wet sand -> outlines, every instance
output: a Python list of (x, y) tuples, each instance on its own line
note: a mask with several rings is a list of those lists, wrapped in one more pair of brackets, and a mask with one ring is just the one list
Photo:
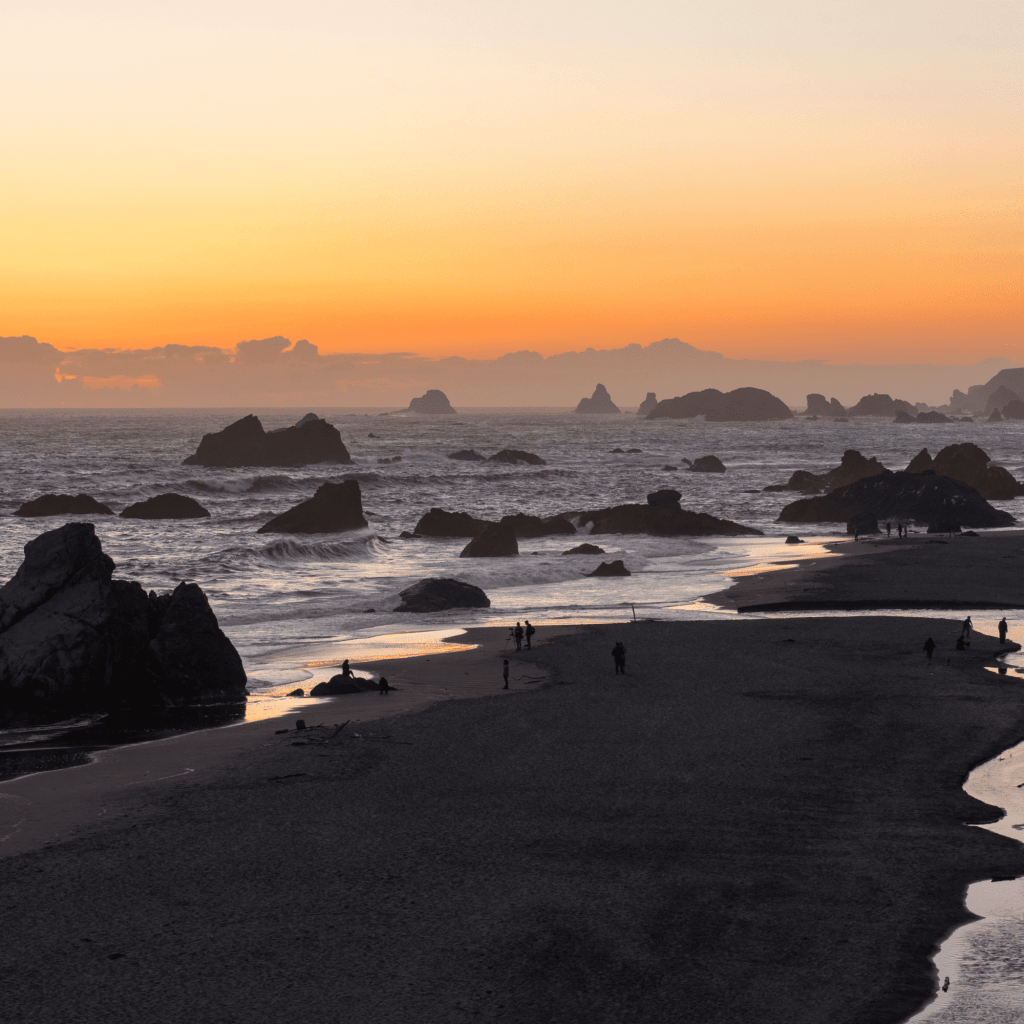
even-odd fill
[[(882, 617), (628, 624), (539, 632), (537, 649), (514, 660), (512, 692), (501, 692), (499, 644), (385, 672), (413, 701), (416, 672), (429, 670), (440, 686), (493, 684), (493, 697), (432, 702), (424, 711), (368, 722), (386, 698), (365, 694), (366, 719), (355, 719), (352, 697), (340, 697), (306, 720), (354, 721), (329, 744), (275, 731), (273, 721), (168, 741), (166, 745), (223, 741), (194, 772), (165, 779), (150, 771), (110, 819), (75, 838), (4, 858), (0, 880), (5, 1022), (128, 1020), (167, 1022), (501, 1021), (885, 1024), (902, 1020), (927, 998), (935, 981), (928, 954), (964, 918), (963, 891), (972, 879), (1024, 873), (1024, 845), (966, 824), (999, 816), (959, 788), (970, 768), (1024, 737), (1023, 684), (981, 667), (999, 645), (979, 638), (966, 653), (953, 650), (955, 622)], [(612, 675), (611, 645), (621, 637), (629, 651), (627, 677)], [(930, 668), (919, 651), (927, 634), (940, 644)]]

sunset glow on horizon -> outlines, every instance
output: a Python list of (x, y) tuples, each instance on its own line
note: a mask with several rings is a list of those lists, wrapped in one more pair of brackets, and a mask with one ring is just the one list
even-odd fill
[(28, 334), (60, 348), (141, 348), (175, 342), (229, 347), (248, 337), (308, 338), (323, 352), (394, 352), (491, 357), (523, 348), (548, 353), (676, 337), (739, 358), (973, 362), (987, 356), (1019, 357), (1022, 331), (1020, 127), (1024, 9), (1019, 3), (675, 3), (395, 2), (372, 6), (306, 3), (42, 4), (8, 16), (2, 125), (8, 157), (0, 164), (0, 336)]

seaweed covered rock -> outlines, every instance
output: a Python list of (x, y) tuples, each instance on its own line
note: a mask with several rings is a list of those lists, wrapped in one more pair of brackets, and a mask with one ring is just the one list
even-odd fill
[(517, 556), (519, 552), (516, 537), (511, 527), (506, 524), (497, 523), (488, 525), (486, 529), (478, 536), (473, 539), (460, 553), (460, 557), (504, 557)]
[(438, 507), (434, 507), (421, 517), (414, 529), (413, 533), (419, 536), (436, 537), (477, 537), (491, 524), (487, 521), (478, 520), (467, 513), (448, 512)]
[(436, 389), (430, 389), (422, 396), (418, 398), (413, 398), (407, 411), (413, 413), (433, 415), (455, 415), (456, 411), (452, 408), (448, 399), (444, 392)]
[(340, 532), (363, 528), (368, 525), (362, 511), (360, 487), (356, 480), (347, 480), (341, 483), (324, 483), (318, 488), (313, 497), (286, 511), (261, 527), (257, 532), (261, 534), (278, 533), (318, 534)]
[(531, 465), (546, 465), (546, 461), (536, 454), (520, 450), (512, 449), (505, 449), (489, 457), (487, 461), (514, 465), (519, 463), (523, 463)]
[(576, 413), (589, 414), (619, 414), (620, 410), (612, 401), (610, 395), (603, 384), (598, 384), (591, 397), (581, 399), (576, 408)]
[(400, 592), (401, 602), (394, 612), (429, 613), (456, 608), (485, 608), (490, 606), (489, 598), (481, 588), (459, 580), (448, 578), (427, 578)]
[(543, 518), (520, 513), (503, 516), (499, 524), (510, 526), (518, 539), (522, 539), (558, 535), (571, 535), (576, 533), (575, 527), (566, 519), (560, 515)]
[(726, 466), (715, 456), (711, 455), (707, 455), (697, 459), (689, 466), (690, 472), (713, 473), (726, 473)]
[(130, 505), (120, 513), (120, 517), (125, 518), (154, 520), (171, 519), (192, 519), (210, 517), (209, 511), (193, 498), (173, 493), (165, 493)]
[(244, 701), (246, 677), (239, 655), (220, 628), (201, 587), (183, 582), (171, 594), (146, 593), (138, 583), (113, 579), (114, 562), (103, 553), (92, 523), (73, 523), (43, 534), (25, 546), (25, 559), (15, 575), (0, 591), (0, 723), (53, 721), (76, 714), (111, 710)]
[(58, 515), (113, 515), (112, 509), (86, 494), (72, 495), (45, 494), (37, 498), (24, 503), (12, 514), (21, 517), (42, 517)]
[(989, 455), (972, 442), (945, 446), (932, 460), (927, 448), (921, 450), (907, 466), (906, 473), (917, 474), (930, 472), (956, 480), (971, 486), (986, 500), (1007, 500), (1024, 495), (1024, 485), (1016, 480), (1005, 468), (991, 465)]
[(209, 467), (294, 466), (327, 462), (348, 463), (351, 459), (336, 427), (310, 413), (294, 426), (266, 432), (258, 418), (250, 414), (218, 432), (204, 435), (196, 453), (183, 460), (183, 464)]
[(702, 415), (708, 422), (743, 422), (783, 420), (792, 418), (792, 412), (782, 401), (768, 392), (757, 388), (739, 388), (724, 394), (712, 388), (659, 402), (647, 418), (651, 420), (665, 418), (692, 418)]

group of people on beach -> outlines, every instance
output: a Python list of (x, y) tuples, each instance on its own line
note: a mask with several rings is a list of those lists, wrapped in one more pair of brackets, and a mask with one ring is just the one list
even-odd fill
[(525, 620), (525, 630), (519, 621), (511, 631), (511, 635), (514, 640), (517, 651), (521, 651), (524, 639), (525, 641), (527, 650), (531, 649), (532, 643), (532, 638), (536, 631), (529, 620)]
[[(908, 533), (907, 525), (898, 521), (896, 525), (899, 538), (906, 537)], [(886, 533), (887, 537), (891, 537), (892, 522), (886, 522)]]
[[(970, 639), (973, 626), (972, 618), (968, 616), (961, 624), (961, 631), (956, 640), (955, 647), (956, 651), (963, 651), (970, 647)], [(928, 637), (924, 645), (924, 650), (928, 663), (930, 664), (937, 645), (932, 637)], [(1001, 645), (1005, 645), (1008, 629), (1006, 617), (1004, 615), (998, 624), (999, 641)]]

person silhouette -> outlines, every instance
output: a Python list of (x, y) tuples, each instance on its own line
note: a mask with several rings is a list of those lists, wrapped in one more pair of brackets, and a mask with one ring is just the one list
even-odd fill
[(390, 687), (386, 677), (380, 676), (378, 684), (380, 695), (389, 695)]
[(969, 615), (964, 621), (962, 625), (961, 637), (968, 641), (970, 640), (970, 636), (973, 623)]
[(517, 651), (521, 651), (524, 632), (521, 624), (517, 621), (514, 631), (514, 637)]
[(928, 662), (930, 665), (936, 645), (934, 641), (931, 637), (928, 637), (924, 645), (924, 651), (926, 654)]
[(341, 665), (342, 670), (341, 674), (343, 678), (348, 679), (352, 674), (348, 659), (345, 659)]
[(509, 689), (509, 660), (504, 658), (503, 665), (503, 672), (504, 684), (503, 689)]
[(529, 620), (525, 620), (525, 635), (526, 649), (530, 650), (532, 645), (531, 642), (532, 636), (536, 633), (535, 629), (531, 624)]
[(624, 646), (621, 641), (617, 641), (612, 650), (612, 654), (615, 666), (615, 674), (626, 674), (625, 665), (626, 652)]
[(998, 625), (998, 629), (1000, 641), (1000, 645), (1005, 644), (1008, 629), (1005, 615), (1000, 621)]
[(887, 522), (886, 524), (886, 528), (887, 538), (892, 536), (891, 535), (891, 522)]

